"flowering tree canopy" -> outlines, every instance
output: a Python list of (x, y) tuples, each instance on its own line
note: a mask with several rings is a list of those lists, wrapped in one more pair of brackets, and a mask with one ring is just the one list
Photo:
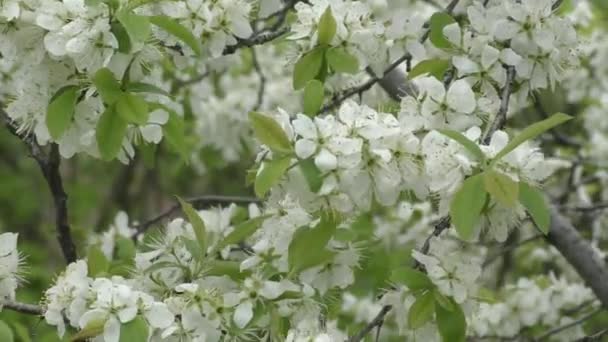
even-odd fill
[(608, 4), (601, 0), (0, 0), (0, 117), (5, 128), (0, 135), (0, 200), (0, 296), (0, 341), (188, 342), (251, 341), (327, 342), (338, 341), (600, 341), (608, 332), (607, 204), (608, 158)]

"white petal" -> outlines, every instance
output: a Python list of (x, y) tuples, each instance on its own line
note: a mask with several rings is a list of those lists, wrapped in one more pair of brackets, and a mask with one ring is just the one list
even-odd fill
[(137, 307), (133, 306), (131, 307), (127, 307), (123, 309), (119, 310), (117, 314), (121, 323), (125, 323), (130, 321), (134, 319), (138, 312), (138, 311)]
[(248, 21), (244, 17), (239, 19), (231, 21), (231, 30), (234, 35), (238, 37), (243, 39), (248, 38), (252, 35), (252, 29)]
[(307, 139), (299, 139), (295, 144), (295, 152), (298, 157), (302, 159), (305, 159), (309, 157), (314, 154), (317, 148), (317, 147), (316, 143), (311, 140)]
[(49, 32), (44, 38), (44, 45), (47, 51), (53, 55), (58, 56), (62, 56), (66, 54), (66, 50), (65, 45), (66, 45), (66, 41), (65, 37), (61, 35), (54, 32)]
[(543, 50), (548, 51), (552, 49), (553, 47), (554, 42), (555, 38), (553, 34), (549, 29), (545, 28), (541, 29), (537, 29), (533, 31), (533, 38), (534, 42), (540, 46)]
[(443, 102), (445, 97), (445, 88), (442, 82), (433, 77), (424, 77), (419, 79), (418, 83), (420, 88), (420, 91), (426, 94), (436, 101)]
[(161, 141), (163, 136), (162, 127), (156, 124), (151, 124), (140, 127), (140, 131), (144, 140), (147, 142), (151, 142), (152, 143), (157, 144)]
[(0, 257), (5, 256), (6, 256), (16, 250), (17, 246), (18, 233), (5, 233), (0, 235)]
[(104, 339), (104, 342), (119, 342), (121, 325), (119, 321), (113, 316), (111, 316), (106, 323), (104, 327), (104, 331), (103, 335)]
[(253, 317), (253, 306), (251, 301), (245, 301), (237, 306), (235, 310), (233, 319), (236, 325), (241, 329), (245, 327), (250, 321)]
[(452, 59), (452, 64), (458, 69), (459, 75), (464, 75), (471, 74), (479, 72), (479, 65), (470, 59), (464, 56), (454, 56)]
[(510, 48), (506, 48), (501, 51), (500, 56), (501, 61), (508, 65), (514, 66), (518, 64), (519, 64), (522, 59), (520, 56), (511, 49)]
[(443, 34), (448, 41), (455, 45), (460, 46), (461, 44), (462, 33), (458, 23), (455, 23), (448, 25), (443, 28)]
[(514, 37), (521, 29), (520, 25), (514, 22), (504, 19), (502, 20), (499, 20), (496, 24), (494, 32), (494, 36), (499, 40), (508, 40)]
[(329, 171), (334, 170), (337, 166), (337, 160), (336, 156), (331, 153), (327, 150), (326, 149), (322, 149), (319, 154), (315, 157), (315, 165), (322, 171)]
[(449, 107), (457, 111), (457, 112), (469, 114), (473, 112), (476, 107), (476, 103), (475, 96), (471, 88), (467, 82), (463, 80), (458, 80), (451, 85), (448, 91), (447, 96), (447, 103)]
[(164, 329), (170, 326), (174, 321), (174, 316), (168, 308), (166, 304), (162, 303), (153, 303), (148, 311), (146, 311), (145, 316), (147, 320), (152, 327), (157, 328)]
[(275, 299), (284, 293), (285, 289), (283, 285), (281, 283), (273, 281), (265, 281), (262, 288), (259, 290), (259, 294), (264, 297), (268, 299)]
[(499, 50), (489, 45), (485, 45), (483, 49), (481, 58), (483, 68), (487, 70), (487, 69), (495, 63), (498, 59), (500, 54)]
[(292, 123), (295, 133), (305, 138), (314, 140), (318, 137), (317, 132), (317, 128), (315, 124), (310, 117), (302, 114), (298, 114), (296, 119)]

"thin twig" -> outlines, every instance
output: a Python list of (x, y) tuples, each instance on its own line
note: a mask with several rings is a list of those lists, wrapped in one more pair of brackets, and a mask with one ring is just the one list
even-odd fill
[(182, 88), (187, 86), (192, 85), (201, 81), (210, 75), (210, 71), (206, 71), (187, 80), (176, 80), (175, 82), (172, 86), (171, 93), (173, 94), (178, 90)]
[(358, 342), (363, 340), (367, 334), (369, 334), (374, 328), (382, 325), (384, 321), (385, 317), (392, 308), (392, 305), (385, 305), (380, 311), (375, 318), (356, 334), (348, 339), (347, 342)]
[(551, 336), (573, 327), (581, 324), (588, 320), (605, 309), (599, 308), (584, 316), (579, 319), (569, 323), (550, 330), (534, 340), (539, 342), (547, 339)]
[(6, 112), (2, 109), (0, 104), (0, 115), (11, 133), (24, 142), (28, 147), (31, 155), (37, 162), (49, 187), (53, 200), (55, 208), (55, 217), (57, 236), (64, 257), (68, 263), (76, 261), (77, 257), (75, 246), (71, 236), (71, 231), (68, 218), (67, 195), (64, 189), (60, 169), (60, 163), (61, 159), (57, 144), (51, 144), (50, 151), (48, 155), (37, 142), (34, 136), (30, 134), (19, 134), (17, 125), (11, 119)]
[[(432, 238), (441, 235), (441, 233), (447, 229), (451, 226), (451, 218), (448, 214), (448, 216), (443, 217), (435, 224), (433, 232), (427, 237), (424, 243), (419, 252), (423, 254), (428, 254), (430, 247), (430, 242)], [(414, 260), (414, 269), (421, 269), (423, 266), (418, 260)]]
[(255, 70), (258, 75), (260, 84), (258, 89), (257, 96), (257, 100), (255, 105), (253, 108), (254, 111), (258, 110), (262, 106), (264, 98), (266, 79), (259, 62), (255, 48), (251, 48), (252, 59), (252, 63)]
[(14, 301), (1, 301), (0, 306), (4, 309), (10, 309), (10, 310), (22, 313), (35, 315), (42, 316), (44, 312), (41, 306), (38, 305), (22, 303)]
[(594, 342), (601, 341), (604, 336), (608, 334), (608, 328), (606, 328), (592, 335), (588, 336), (586, 336), (575, 341), (576, 342)]
[[(197, 209), (201, 209), (216, 205), (223, 205), (235, 203), (239, 204), (260, 203), (260, 199), (256, 198), (239, 196), (209, 195), (202, 196), (188, 199), (185, 200)], [(143, 222), (136, 226), (137, 229), (131, 238), (135, 239), (147, 230), (154, 225), (175, 214), (182, 209), (178, 202), (168, 209), (154, 217)]]
[[(259, 32), (264, 32), (273, 31), (279, 28), (285, 22), (288, 12), (295, 7), (296, 4), (303, 0), (289, 0), (284, 6), (284, 7), (277, 11), (265, 17), (257, 19), (256, 22), (262, 21), (266, 21), (274, 18), (278, 18), (275, 23), (269, 27), (263, 29)], [(255, 22), (254, 25), (255, 27)]]
[[(360, 85), (346, 90), (339, 96), (321, 108), (320, 113), (324, 113), (336, 108), (347, 99), (355, 95), (361, 94), (371, 88), (377, 83), (381, 81), (383, 77), (387, 75), (405, 61), (411, 60), (412, 56), (410, 53), (407, 53), (396, 60), (387, 67), (384, 71), (382, 77), (376, 76), (370, 68), (366, 69), (371, 78), (371, 79)], [(452, 0), (445, 10), (445, 13), (451, 14), (460, 0)], [(424, 43), (428, 38), (431, 30), (427, 28), (419, 39), (420, 43)]]
[(486, 144), (489, 144), (491, 138), (494, 132), (500, 129), (504, 126), (506, 122), (506, 118), (509, 107), (509, 103), (511, 95), (512, 89), (512, 84), (515, 78), (515, 68), (511, 66), (506, 67), (507, 75), (507, 79), (501, 93), (501, 102), (499, 110), (484, 137), (482, 141)]
[(544, 235), (540, 234), (533, 236), (511, 245), (504, 248), (500, 251), (493, 255), (487, 258), (482, 267), (486, 267), (492, 263), (497, 259), (504, 254), (512, 251), (524, 245), (537, 240), (544, 237)]
[(560, 209), (570, 211), (590, 212), (608, 209), (608, 203), (599, 203), (594, 205), (586, 206), (566, 206), (568, 205), (559, 206)]
[(289, 31), (289, 27), (284, 27), (282, 28), (277, 28), (277, 30), (269, 32), (262, 32), (251, 37), (246, 39), (239, 39), (236, 44), (228, 46), (223, 50), (222, 55), (229, 55), (234, 53), (241, 48), (250, 47), (263, 44), (271, 41), (283, 35)]

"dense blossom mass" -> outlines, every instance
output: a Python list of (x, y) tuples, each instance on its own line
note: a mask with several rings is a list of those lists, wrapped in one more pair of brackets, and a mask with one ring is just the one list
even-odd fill
[[(608, 45), (605, 26), (592, 23), (592, 1), (516, 0), (409, 1), (387, 0), (187, 0), (183, 1), (29, 0), (0, 0), (0, 110), (14, 133), (42, 148), (52, 145), (65, 160), (80, 155), (128, 164), (155, 145), (165, 147), (202, 178), (208, 173), (208, 150), (229, 165), (250, 157), (248, 180), (259, 200), (202, 209), (178, 198), (184, 216), (145, 224), (120, 211), (108, 229), (80, 244), (82, 258), (71, 262), (46, 289), (40, 304), (44, 324), (54, 327), (59, 337), (97, 341), (279, 341), (300, 342), (363, 341), (357, 333), (369, 326), (368, 337), (383, 341), (525, 340), (580, 319), (601, 305), (594, 293), (557, 251), (539, 242), (549, 229), (552, 212), (549, 201), (559, 197), (563, 208), (570, 195), (577, 206), (608, 199), (606, 167), (608, 84), (605, 80)], [(582, 113), (576, 120), (590, 142), (573, 150), (546, 147), (545, 140), (571, 140), (548, 130), (571, 119), (568, 115), (543, 112), (535, 119), (529, 108), (543, 108), (542, 97), (555, 92)], [(0, 234), (0, 299), (12, 303), (27, 278), (24, 255), (17, 250), (17, 233)], [(515, 277), (504, 278), (494, 259), (521, 252), (526, 261)], [(592, 248), (601, 257), (607, 216), (601, 213), (591, 218)], [(573, 341), (589, 333), (580, 324), (545, 336), (554, 341)], [(571, 169), (572, 194), (561, 195), (553, 180)], [(586, 187), (579, 166), (592, 163), (597, 187)], [(387, 76), (402, 75), (397, 96), (383, 90)], [(554, 259), (561, 267), (553, 269), (533, 266)]]

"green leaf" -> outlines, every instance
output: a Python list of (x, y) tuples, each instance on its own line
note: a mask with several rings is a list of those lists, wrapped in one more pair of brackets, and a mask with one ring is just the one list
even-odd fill
[[(10, 323), (14, 329), (14, 334), (16, 338), (17, 341), (22, 342), (32, 342), (28, 328), (23, 324), (19, 322), (14, 321)], [(3, 337), (1, 333), (0, 334), (0, 338), (2, 338)], [(9, 342), (12, 340), (8, 340)]]
[(136, 248), (133, 240), (129, 238), (121, 236), (117, 238), (115, 243), (116, 255), (115, 253), (117, 259), (131, 264), (134, 260), (136, 255)]
[(120, 11), (115, 15), (127, 32), (130, 38), (131, 42), (144, 43), (148, 38), (150, 34), (150, 23), (147, 17), (134, 14), (129, 12), (124, 11)]
[(161, 28), (177, 38), (189, 46), (199, 57), (202, 53), (202, 49), (200, 40), (192, 34), (190, 30), (178, 23), (175, 19), (165, 16), (153, 16), (148, 18), (151, 23)]
[(176, 196), (178, 200), (183, 211), (186, 215), (193, 228), (199, 247), (202, 252), (202, 256), (206, 255), (207, 249), (207, 240), (205, 223), (201, 217), (191, 204), (181, 199), (180, 197)]
[(312, 80), (307, 83), (304, 92), (304, 104), (303, 102), (304, 113), (310, 116), (313, 116), (318, 113), (323, 104), (324, 94), (324, 84), (317, 80)]
[(258, 230), (261, 225), (270, 215), (262, 215), (264, 216), (259, 216), (238, 224), (230, 234), (229, 234), (217, 245), (216, 250), (221, 250), (225, 247), (229, 245), (236, 244), (240, 242), (245, 240)]
[(205, 272), (205, 276), (227, 276), (236, 281), (242, 280), (246, 278), (251, 274), (247, 271), (240, 272), (240, 262), (236, 261), (218, 260), (212, 260), (208, 265), (208, 267)]
[(407, 75), (408, 79), (413, 79), (421, 75), (430, 74), (442, 82), (445, 73), (451, 65), (449, 60), (437, 58), (430, 59), (421, 61), (415, 65)]
[(111, 21), (111, 31), (116, 38), (118, 43), (118, 51), (122, 53), (129, 54), (132, 48), (131, 39), (126, 29), (123, 24), (118, 21)]
[(293, 88), (296, 90), (303, 88), (307, 83), (309, 81), (315, 78), (319, 74), (324, 58), (324, 48), (316, 48), (311, 51), (303, 55), (296, 63), (294, 67), (293, 82)]
[(107, 105), (112, 105), (122, 97), (123, 92), (119, 83), (114, 76), (114, 74), (107, 68), (103, 68), (98, 70), (93, 77), (92, 81), (103, 100)]
[(58, 140), (64, 133), (70, 125), (73, 117), (78, 95), (78, 86), (67, 86), (58, 90), (49, 104), (47, 108), (46, 123), (50, 134), (53, 139)]
[(323, 177), (321, 172), (315, 164), (312, 158), (307, 159), (299, 161), (299, 166), (308, 184), (310, 190), (315, 193), (319, 191), (323, 183)]
[(102, 251), (98, 246), (95, 245), (90, 247), (87, 256), (87, 262), (88, 272), (89, 276), (93, 277), (93, 278), (99, 275), (108, 271), (110, 264), (108, 260)]
[(426, 291), (425, 293), (418, 297), (409, 309), (408, 316), (408, 324), (409, 328), (413, 329), (417, 329), (421, 327), (428, 322), (433, 318), (433, 314), (435, 310), (434, 299), (433, 291)]
[(97, 125), (96, 132), (96, 137), (98, 148), (102, 158), (105, 160), (111, 160), (118, 154), (121, 148), (123, 139), (127, 130), (127, 123), (121, 116), (116, 113), (114, 106), (111, 106), (106, 108), (106, 109), (100, 118)]
[(449, 48), (452, 46), (452, 43), (448, 41), (445, 37), (443, 33), (443, 29), (448, 25), (452, 24), (456, 22), (449, 14), (442, 12), (438, 12), (433, 14), (430, 20), (430, 33), (429, 38), (435, 47), (442, 49)]
[(121, 325), (119, 342), (145, 342), (148, 340), (148, 336), (149, 330), (148, 325), (145, 320), (142, 316), (138, 315), (135, 319)]
[(454, 310), (454, 306), (451, 300), (445, 296), (437, 289), (433, 290), (436, 303), (442, 306), (445, 310), (449, 311), (453, 311)]
[(480, 216), (486, 201), (487, 194), (484, 188), (483, 177), (480, 173), (467, 179), (463, 182), (462, 186), (454, 196), (450, 204), (450, 211), (451, 221), (461, 238), (466, 240), (471, 238)]
[(395, 283), (404, 285), (408, 287), (409, 289), (414, 291), (426, 289), (430, 289), (434, 287), (434, 285), (425, 273), (419, 271), (409, 267), (400, 267), (392, 271), (391, 277), (391, 281)]
[(554, 127), (572, 119), (571, 116), (561, 113), (557, 113), (546, 119), (531, 125), (526, 128), (518, 135), (511, 140), (495, 157), (491, 162), (494, 163), (526, 141), (531, 140)]
[(269, 147), (270, 149), (279, 153), (290, 153), (292, 150), (291, 142), (282, 128), (273, 118), (258, 112), (249, 112), (249, 119), (252, 125), (256, 138)]
[(141, 97), (130, 93), (125, 93), (118, 101), (116, 104), (116, 109), (119, 115), (125, 120), (130, 123), (138, 125), (143, 125), (147, 124), (149, 117), (149, 110), (148, 105), (145, 100)]
[(12, 330), (4, 321), (0, 321), (0, 341), (7, 342), (13, 342), (14, 340), (14, 335)]
[(459, 143), (464, 147), (476, 157), (478, 161), (485, 161), (485, 155), (477, 144), (469, 139), (464, 135), (456, 131), (442, 129), (437, 131), (441, 132), (440, 133)]
[(291, 157), (287, 156), (279, 159), (262, 162), (260, 169), (257, 174), (254, 185), (254, 191), (258, 197), (262, 198), (272, 187), (278, 183), (289, 167), (291, 163)]
[(141, 93), (157, 94), (162, 95), (169, 97), (171, 97), (171, 95), (166, 91), (152, 84), (147, 83), (143, 82), (132, 82), (127, 84), (126, 91), (130, 92)]
[(318, 43), (323, 44), (330, 45), (336, 33), (337, 25), (331, 9), (331, 6), (327, 6), (326, 10), (321, 17), (319, 21), (317, 30), (318, 36)]
[(454, 310), (447, 310), (440, 302), (435, 304), (436, 321), (440, 335), (442, 336), (442, 341), (447, 342), (464, 342), (466, 338), (466, 329), (467, 325), (465, 316), (460, 305), (451, 299), (450, 300)]
[(333, 258), (334, 253), (325, 249), (325, 247), (335, 232), (338, 225), (337, 219), (330, 213), (322, 213), (319, 223), (314, 228), (305, 227), (301, 227), (296, 231), (288, 248), (288, 262), (291, 272), (296, 273), (304, 270), (327, 262)]
[(98, 320), (89, 321), (87, 325), (70, 338), (71, 341), (84, 341), (91, 338), (95, 337), (103, 333), (105, 324), (108, 319), (100, 319)]
[(519, 181), (519, 201), (526, 209), (540, 231), (546, 235), (549, 231), (550, 225), (550, 211), (548, 207), (544, 196), (540, 190), (532, 187), (529, 184)]
[(485, 190), (495, 199), (504, 206), (509, 207), (513, 207), (517, 202), (519, 195), (519, 185), (509, 177), (493, 170), (489, 170), (483, 173), (483, 178)]
[(332, 70), (338, 73), (342, 73), (355, 74), (359, 72), (359, 64), (358, 59), (354, 56), (350, 54), (343, 48), (338, 47), (334, 47), (327, 50), (326, 55), (327, 61)]

